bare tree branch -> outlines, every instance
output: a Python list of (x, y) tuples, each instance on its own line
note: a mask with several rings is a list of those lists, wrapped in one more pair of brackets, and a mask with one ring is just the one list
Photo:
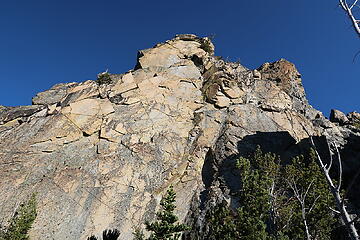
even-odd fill
[(313, 203), (308, 212), (309, 213), (312, 211), (315, 206), (315, 204), (317, 201), (321, 196), (320, 195), (316, 197)]
[[(360, 53), (360, 51), (358, 51), (354, 56), (353, 61), (354, 63), (357, 57)], [(360, 23), (360, 21), (357, 22)]]
[(357, 20), (354, 15), (352, 9), (354, 8), (352, 7), (358, 6), (357, 4), (358, 0), (354, 0), (354, 1), (349, 7), (349, 3), (348, 5), (347, 0), (339, 0), (340, 4), (340, 5), (342, 8), (346, 13), (350, 19), (352, 23), (354, 29), (360, 38), (360, 20)]
[[(315, 152), (318, 159), (319, 164), (325, 176), (327, 181), (330, 188), (330, 190), (335, 200), (338, 211), (339, 210), (341, 218), (346, 227), (347, 230), (352, 240), (358, 240), (360, 239), (354, 224), (354, 222), (351, 218), (346, 208), (344, 198), (341, 197), (340, 191), (342, 172), (342, 164), (340, 154), (337, 147), (335, 146), (339, 163), (339, 174), (340, 180), (338, 185), (335, 185), (329, 174), (329, 169), (327, 169), (317, 150), (316, 146), (314, 143), (312, 136), (310, 136), (310, 141), (313, 147)], [(330, 154), (331, 156), (331, 151)]]
[(314, 179), (313, 179), (308, 186), (304, 194), (303, 198), (305, 201), (306, 195), (307, 197), (308, 192), (310, 189), (314, 181)]
[(333, 212), (337, 214), (341, 214), (340, 211), (334, 209), (330, 207), (328, 208), (333, 211)]
[(351, 9), (357, 4), (358, 0), (357, 0), (355, 1), (354, 2), (351, 6), (350, 9)]
[(342, 165), (341, 158), (340, 154), (336, 145), (335, 146), (336, 152), (337, 152), (339, 167), (339, 179), (338, 183), (337, 190), (340, 192), (342, 181)]
[(351, 223), (353, 223), (359, 220), (360, 218), (360, 216), (356, 216), (352, 221)]
[(294, 179), (290, 180), (292, 181), (287, 180), (287, 183), (288, 185), (292, 190), (301, 207), (301, 210), (303, 223), (305, 227), (306, 236), (307, 240), (311, 240), (311, 237), (309, 229), (307, 222), (307, 214), (311, 211), (315, 204), (318, 198), (315, 199), (309, 211), (307, 213), (306, 208), (306, 197), (314, 181), (313, 179), (306, 189), (305, 194), (303, 188), (300, 192)]
[(330, 171), (331, 167), (332, 167), (333, 159), (331, 152), (330, 146), (328, 142), (327, 141), (328, 150), (330, 154), (330, 162), (328, 168), (325, 164), (325, 166), (327, 169), (327, 171)]

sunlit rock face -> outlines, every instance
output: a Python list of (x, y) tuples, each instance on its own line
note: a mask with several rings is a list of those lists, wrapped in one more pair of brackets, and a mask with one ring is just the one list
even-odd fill
[[(44, 92), (38, 93), (33, 99), (33, 105), (12, 108), (0, 106), (0, 213), (1, 222), (5, 225), (18, 205), (26, 200), (33, 192), (37, 193), (38, 215), (30, 233), (31, 239), (85, 239), (92, 234), (98, 234), (106, 228), (116, 228), (120, 230), (122, 239), (132, 239), (133, 228), (142, 226), (144, 220), (153, 220), (162, 195), (169, 185), (173, 185), (177, 193), (177, 212), (181, 220), (196, 226), (200, 235), (204, 224), (203, 217), (207, 209), (222, 200), (236, 207), (236, 198), (231, 194), (237, 187), (237, 174), (233, 162), (238, 156), (250, 153), (257, 145), (286, 157), (302, 151), (309, 135), (325, 136), (345, 149), (351, 137), (353, 144), (359, 141), (359, 130), (351, 124), (341, 126), (326, 119), (323, 115), (308, 104), (301, 81), (301, 76), (293, 64), (283, 59), (273, 63), (265, 63), (260, 68), (251, 70), (237, 63), (227, 62), (214, 55), (214, 46), (210, 40), (185, 33), (149, 49), (139, 51), (136, 68), (123, 74), (110, 74), (111, 83), (105, 84), (90, 80), (80, 83), (59, 84)], [(359, 157), (348, 151), (348, 168), (359, 163)], [(357, 119), (356, 113), (352, 113), (348, 119)]]

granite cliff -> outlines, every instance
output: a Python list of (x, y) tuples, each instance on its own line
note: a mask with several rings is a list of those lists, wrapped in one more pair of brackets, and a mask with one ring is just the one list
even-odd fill
[[(309, 135), (317, 136), (318, 147), (326, 157), (325, 137), (341, 149), (345, 176), (352, 176), (360, 166), (360, 114), (355, 112), (346, 115), (336, 110), (332, 111), (330, 121), (308, 103), (299, 73), (293, 64), (283, 59), (272, 63), (265, 63), (257, 69), (251, 70), (238, 63), (227, 62), (214, 55), (214, 46), (210, 39), (184, 34), (145, 50), (139, 51), (135, 68), (124, 74), (110, 74), (107, 82), (89, 80), (85, 82), (58, 84), (46, 91), (36, 95), (31, 106), (8, 107), (0, 106), (0, 224), (6, 224), (19, 204), (27, 199), (33, 192), (37, 192), (38, 214), (30, 234), (31, 239), (84, 239), (92, 234), (98, 234), (106, 228), (116, 228), (120, 230), (122, 239), (132, 239), (133, 228), (154, 217), (162, 195), (169, 185), (173, 185), (177, 193), (178, 214), (182, 220), (196, 227), (201, 232), (204, 227), (203, 217), (206, 211), (218, 202), (225, 201), (236, 207), (236, 196), (231, 193), (239, 187), (234, 161), (238, 156), (250, 154), (258, 144), (265, 151), (272, 151), (287, 159), (309, 149)], [(360, 190), (357, 184), (352, 191), (350, 199), (357, 199)]]

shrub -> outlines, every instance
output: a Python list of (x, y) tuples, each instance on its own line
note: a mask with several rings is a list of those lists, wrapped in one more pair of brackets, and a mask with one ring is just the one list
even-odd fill
[(27, 240), (29, 239), (28, 234), (29, 229), (30, 231), (31, 226), (35, 219), (37, 215), (36, 210), (36, 197), (34, 193), (27, 202), (21, 205), (20, 206), (18, 210), (16, 211), (15, 215), (11, 220), (9, 226), (6, 230), (4, 230), (0, 236), (0, 240)]
[[(224, 239), (256, 239), (271, 240), (306, 239), (308, 234), (313, 239), (338, 239), (331, 236), (338, 223), (330, 209), (334, 207), (334, 202), (324, 176), (316, 162), (313, 150), (308, 157), (295, 157), (291, 163), (286, 165), (281, 165), (279, 157), (270, 153), (263, 153), (258, 147), (250, 158), (240, 157), (237, 163), (240, 173), (239, 180), (241, 184), (241, 189), (237, 194), (240, 206), (235, 213), (225, 204), (220, 204), (214, 210), (209, 211), (206, 218), (209, 230), (205, 239)], [(306, 234), (306, 225), (308, 230)]]
[[(156, 215), (158, 221), (151, 223), (147, 221), (145, 222), (146, 230), (152, 232), (147, 240), (178, 240), (182, 232), (189, 229), (188, 225), (176, 223), (178, 221), (178, 217), (174, 213), (175, 207), (176, 209), (175, 203), (176, 193), (171, 185), (167, 191), (167, 194), (163, 197), (160, 203), (161, 209)], [(144, 233), (139, 229), (135, 229), (134, 236), (136, 240), (144, 240)]]
[[(120, 235), (120, 234), (119, 230), (115, 229), (111, 230), (112, 229), (106, 229), (108, 230), (104, 230), (102, 234), (102, 239), (105, 240), (117, 240)], [(89, 237), (88, 236), (87, 240), (99, 240), (93, 235)]]
[(109, 73), (107, 72), (102, 73), (98, 74), (96, 82), (100, 85), (109, 84), (113, 83), (112, 82), (112, 80)]
[(133, 233), (134, 237), (134, 240), (144, 240), (145, 238), (145, 236), (142, 230), (138, 228), (135, 228)]
[(210, 39), (208, 38), (205, 38), (201, 39), (201, 43), (200, 41), (201, 45), (200, 48), (204, 50), (206, 52), (212, 55), (214, 54), (214, 47)]
[(228, 240), (239, 239), (239, 233), (236, 227), (236, 216), (232, 213), (230, 209), (226, 203), (221, 203), (216, 206), (207, 213), (205, 218), (209, 227), (207, 235), (207, 239), (211, 240), (215, 240), (219, 239)]

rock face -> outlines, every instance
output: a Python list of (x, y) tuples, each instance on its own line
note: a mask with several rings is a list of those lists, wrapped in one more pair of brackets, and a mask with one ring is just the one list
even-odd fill
[(332, 109), (330, 115), (330, 121), (339, 123), (339, 124), (343, 125), (347, 123), (348, 123), (349, 120), (348, 119), (344, 113), (338, 110), (334, 109)]
[[(133, 228), (140, 226), (144, 221), (153, 219), (162, 195), (170, 184), (174, 185), (177, 194), (178, 214), (181, 219), (201, 229), (203, 224), (201, 220), (207, 209), (217, 202), (224, 200), (236, 205), (236, 199), (231, 192), (237, 188), (237, 175), (233, 164), (236, 157), (250, 153), (257, 145), (286, 157), (299, 153), (310, 135), (324, 136), (341, 146), (345, 155), (345, 170), (349, 171), (360, 165), (360, 160), (355, 151), (346, 151), (348, 145), (359, 146), (360, 131), (351, 124), (341, 126), (326, 119), (323, 115), (308, 104), (301, 81), (301, 76), (293, 64), (283, 59), (273, 63), (266, 63), (258, 69), (250, 70), (237, 63), (226, 62), (214, 56), (214, 46), (208, 38), (202, 38), (189, 34), (183, 34), (149, 49), (139, 51), (136, 68), (124, 74), (110, 74), (111, 84), (100, 84), (95, 81), (60, 84), (33, 97), (33, 105), (12, 108), (0, 107), (0, 194), (0, 219), (3, 224), (11, 217), (18, 204), (26, 200), (33, 192), (37, 193), (38, 215), (30, 233), (31, 239), (84, 239), (92, 234), (98, 234), (106, 228), (116, 228), (120, 230), (122, 239), (132, 239)], [(347, 117), (355, 122), (360, 119), (357, 113), (353, 113)]]

